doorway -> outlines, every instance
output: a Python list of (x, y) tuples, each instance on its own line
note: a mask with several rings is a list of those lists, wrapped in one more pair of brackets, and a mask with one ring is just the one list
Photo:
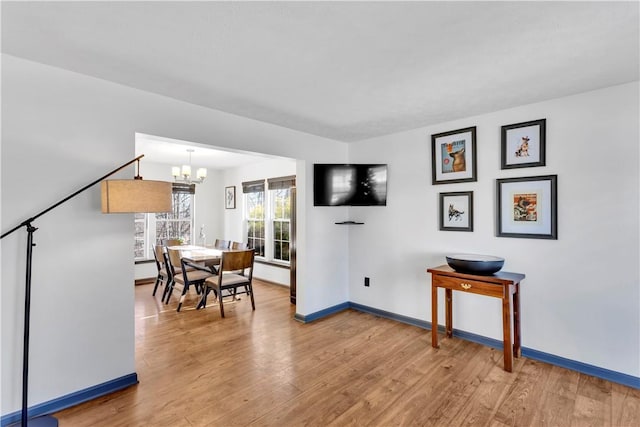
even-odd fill
[[(246, 242), (248, 237), (243, 202), (242, 182), (279, 176), (296, 174), (296, 159), (266, 155), (259, 153), (243, 152), (187, 141), (145, 134), (136, 133), (135, 155), (145, 154), (143, 176), (147, 179), (173, 181), (172, 168), (179, 167), (190, 159), (192, 170), (207, 168), (207, 176), (203, 183), (196, 184), (192, 230), (194, 230), (194, 244), (200, 244), (202, 234), (210, 241), (220, 238), (227, 240)], [(268, 262), (257, 265), (256, 277), (266, 281), (289, 286), (292, 290), (291, 302), (295, 304), (296, 286), (296, 231), (295, 200), (295, 189), (292, 194), (292, 209), (289, 266), (288, 270), (283, 269), (282, 265), (275, 267)], [(226, 205), (224, 196), (229, 186), (235, 189), (236, 203), (232, 206)], [(141, 273), (139, 272), (143, 267), (136, 266), (136, 279)], [(205, 232), (198, 234), (198, 230)]]

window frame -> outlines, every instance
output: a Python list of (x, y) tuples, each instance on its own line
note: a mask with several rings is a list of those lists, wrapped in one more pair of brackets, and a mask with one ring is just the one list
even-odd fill
[[(172, 213), (161, 213), (149, 214), (153, 220), (153, 234), (156, 244), (163, 239), (178, 238), (183, 239), (183, 244), (190, 244), (196, 240), (194, 240), (195, 206), (195, 195), (191, 193), (179, 191), (174, 191), (172, 195)], [(188, 224), (188, 233), (177, 236), (168, 235), (164, 236), (158, 236), (158, 222), (175, 223), (184, 223)], [(189, 217), (175, 218), (176, 214), (179, 216), (180, 212), (176, 208), (175, 203), (177, 198), (186, 196), (189, 198), (189, 209), (188, 207)], [(180, 230), (182, 228), (174, 226), (174, 227), (169, 226), (165, 228), (168, 230), (176, 229)], [(164, 218), (159, 219), (158, 216), (162, 216), (166, 215), (171, 218), (164, 219)], [(188, 240), (184, 239), (185, 234), (188, 238)]]
[[(289, 250), (291, 242), (291, 187), (286, 188), (277, 188), (268, 190), (269, 196), (269, 217), (269, 221), (271, 228), (271, 237), (270, 241), (271, 253), (270, 261), (286, 264), (290, 264), (290, 254)], [(278, 208), (278, 198), (277, 193), (282, 191), (286, 191), (287, 194), (284, 200), (288, 200), (289, 210), (287, 215), (285, 214), (278, 218), (277, 212)], [(282, 254), (283, 254), (282, 247), (280, 249), (281, 256), (278, 259), (276, 247), (279, 241), (282, 246), (286, 243), (287, 248), (286, 257), (288, 259), (283, 259)], [(282, 239), (282, 228), (286, 223), (287, 231), (287, 239)], [(280, 223), (280, 236), (277, 236), (276, 227), (276, 223)], [(284, 214), (286, 202), (282, 206)]]
[[(263, 252), (256, 252), (256, 258), (266, 262), (270, 262), (286, 266), (290, 265), (291, 225), (291, 188), (295, 187), (295, 176), (287, 176), (285, 177), (271, 178), (252, 181), (242, 183), (243, 191), (243, 220), (244, 234), (247, 238), (248, 243), (252, 246), (252, 239), (256, 238), (249, 235), (251, 230), (250, 221), (261, 221), (264, 232), (263, 243)], [(262, 193), (262, 217), (250, 217), (251, 204), (249, 200), (251, 193)], [(289, 208), (288, 215), (284, 214), (281, 218), (276, 218), (276, 211), (278, 207), (278, 191), (286, 190), (286, 198)], [(276, 257), (277, 253), (276, 246), (277, 242), (287, 246), (287, 259), (283, 259), (282, 252), (280, 252), (280, 257)], [(282, 235), (276, 236), (276, 223), (280, 223), (280, 231), (284, 223), (287, 227), (287, 239), (283, 240)], [(287, 205), (286, 201), (283, 206)]]
[[(150, 252), (149, 231), (148, 233), (149, 225), (149, 221), (148, 214), (144, 213), (142, 214), (134, 214), (134, 261), (140, 261), (149, 259)], [(137, 224), (141, 222), (143, 223), (142, 228), (142, 236), (138, 237)], [(141, 249), (142, 253), (141, 256), (137, 256), (138, 245), (137, 244), (138, 241), (142, 241), (142, 245)]]
[[(168, 222), (189, 222), (188, 240), (183, 243), (188, 244), (195, 241), (195, 192), (191, 189), (185, 192), (184, 188), (174, 186), (172, 197), (172, 212), (167, 215), (171, 215), (177, 211), (174, 205), (176, 195), (189, 194), (189, 211), (190, 215), (188, 219), (158, 219), (158, 215), (165, 215), (162, 213), (144, 213), (144, 219), (145, 225), (143, 238), (144, 242), (143, 255), (137, 258), (135, 251), (136, 250), (135, 241), (139, 240), (134, 229), (134, 261), (154, 260), (152, 249), (162, 238), (171, 238), (176, 236), (158, 236), (158, 230), (157, 223), (165, 221)], [(143, 218), (134, 218), (134, 228), (135, 222), (139, 222)]]
[[(247, 244), (256, 250), (255, 256), (261, 259), (267, 259), (267, 240), (266, 213), (267, 209), (265, 209), (266, 201), (266, 191), (262, 190), (263, 191), (252, 191), (243, 193), (243, 224), (245, 229), (243, 234), (247, 237)], [(250, 203), (250, 198), (257, 194), (262, 194), (262, 199), (261, 203), (262, 207), (262, 216), (251, 216), (251, 214), (253, 203)], [(256, 223), (261, 223), (261, 227), (257, 227), (254, 225), (253, 230), (259, 229), (261, 228), (263, 233), (262, 237), (254, 233), (253, 235), (249, 235), (252, 228), (249, 223), (251, 222)], [(255, 244), (256, 241), (262, 241), (262, 252)]]

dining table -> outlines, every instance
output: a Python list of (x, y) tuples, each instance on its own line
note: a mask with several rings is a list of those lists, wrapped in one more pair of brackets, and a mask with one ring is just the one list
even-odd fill
[[(218, 270), (217, 268), (221, 262), (223, 252), (236, 251), (229, 248), (225, 250), (193, 245), (180, 245), (178, 246), (168, 246), (168, 249), (171, 249), (180, 251), (180, 257), (188, 262), (203, 265), (209, 268), (213, 274), (218, 275)], [(239, 301), (240, 299), (234, 293), (232, 296), (234, 301)], [(203, 295), (203, 300), (206, 301), (206, 295)]]
[(179, 245), (177, 246), (169, 246), (168, 249), (176, 250), (180, 251), (180, 256), (185, 260), (193, 263), (202, 264), (212, 269), (215, 274), (215, 266), (220, 264), (223, 251), (221, 249), (209, 248), (203, 246), (189, 245)]

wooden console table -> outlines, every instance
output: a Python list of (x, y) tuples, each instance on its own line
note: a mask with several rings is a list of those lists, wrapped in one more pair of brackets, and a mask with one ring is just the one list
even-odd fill
[[(525, 274), (505, 272), (498, 272), (492, 275), (476, 275), (457, 272), (447, 265), (426, 269), (432, 276), (432, 346), (438, 349), (438, 304), (437, 291), (439, 287), (445, 289), (445, 331), (447, 337), (452, 337), (452, 294), (453, 290), (500, 298), (502, 302), (504, 365), (505, 371), (512, 372), (513, 357), (520, 357), (520, 325), (519, 284), (525, 278)], [(513, 342), (512, 335), (511, 313), (513, 313)]]

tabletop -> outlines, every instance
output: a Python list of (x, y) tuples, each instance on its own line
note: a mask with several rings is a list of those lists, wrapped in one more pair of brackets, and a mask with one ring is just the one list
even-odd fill
[(447, 265), (440, 265), (440, 266), (427, 269), (427, 272), (440, 275), (461, 278), (480, 280), (486, 282), (490, 282), (502, 285), (520, 283), (525, 278), (525, 274), (500, 271), (490, 275), (482, 275), (467, 273), (456, 272), (454, 269)]
[(179, 246), (172, 246), (168, 247), (169, 249), (178, 250), (181, 252), (181, 257), (189, 261), (196, 262), (205, 262), (213, 260), (220, 260), (223, 251), (219, 249), (209, 248), (204, 247), (200, 246), (188, 245), (181, 245)]

